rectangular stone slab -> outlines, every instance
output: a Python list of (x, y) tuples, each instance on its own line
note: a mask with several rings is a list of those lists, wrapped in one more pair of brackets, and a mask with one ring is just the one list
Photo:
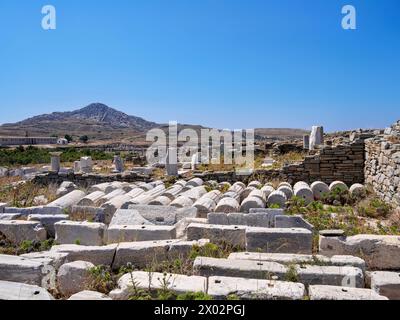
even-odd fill
[(118, 282), (118, 289), (113, 291), (108, 295), (115, 300), (124, 300), (129, 299), (129, 297), (132, 293), (132, 278), (134, 279), (137, 289), (146, 290), (150, 287), (153, 290), (160, 290), (165, 287), (169, 290), (177, 294), (184, 294), (190, 292), (196, 293), (201, 292), (206, 292), (207, 288), (207, 278), (196, 276), (188, 276), (175, 274), (151, 273), (151, 281), (149, 278), (149, 273), (142, 271), (138, 271), (122, 276)]
[(46, 281), (50, 275), (54, 270), (43, 263), (39, 261), (32, 260), (25, 258), (16, 256), (4, 255), (0, 255), (0, 280), (6, 281), (26, 283), (27, 284), (42, 286), (46, 286)]
[(365, 262), (361, 258), (350, 256), (337, 256), (327, 257), (320, 255), (291, 254), (269, 253), (241, 252), (230, 254), (229, 259), (242, 260), (265, 261), (275, 262), (288, 265), (293, 264), (306, 264), (340, 266), (351, 266), (361, 268), (359, 269), (365, 270)]
[(0, 233), (9, 241), (13, 244), (19, 245), (24, 241), (35, 241), (33, 240), (43, 241), (47, 239), (47, 235), (46, 231), (39, 222), (32, 221), (14, 220), (0, 220)]
[(359, 268), (347, 266), (319, 266), (301, 265), (296, 267), (297, 275), (300, 283), (301, 282), (308, 285), (325, 285), (362, 288), (366, 285), (365, 284), (363, 271)]
[(300, 216), (290, 216), (282, 215), (280, 216), (276, 216), (275, 219), (275, 228), (303, 228), (309, 230), (313, 232), (314, 230), (314, 226)]
[(372, 290), (368, 289), (343, 287), (335, 286), (313, 285), (309, 287), (309, 294), (310, 300), (388, 300), (387, 298), (378, 294)]
[(250, 214), (238, 213), (228, 213), (230, 214), (222, 213), (215, 213), (213, 212), (208, 214), (208, 224), (225, 225), (237, 225), (259, 227), (266, 227), (266, 228), (270, 227), (270, 218), (268, 214), (264, 213), (254, 213)]
[(56, 206), (38, 206), (36, 207), (21, 208), (9, 207), (5, 207), (4, 209), (4, 213), (19, 213), (19, 214), (27, 216), (31, 214), (61, 214), (65, 213), (63, 211), (60, 207)]
[(148, 241), (124, 243), (120, 243), (117, 248), (112, 268), (117, 271), (120, 267), (125, 266), (129, 263), (138, 268), (145, 268), (150, 266), (150, 265), (159, 263), (163, 261), (179, 259), (183, 260), (186, 259), (194, 246), (201, 246), (208, 242), (203, 240), (197, 241), (169, 240), (165, 240), (161, 241)]
[(117, 245), (113, 244), (105, 246), (88, 246), (69, 244), (61, 245), (53, 246), (50, 252), (61, 253), (66, 253), (67, 255), (66, 262), (83, 261), (90, 262), (97, 266), (100, 265), (111, 266), (117, 249)]
[(261, 262), (246, 260), (238, 260), (220, 259), (204, 257), (197, 257), (194, 262), (193, 267), (195, 274), (203, 276), (215, 276), (234, 277), (254, 279), (268, 279), (268, 277), (276, 276), (280, 279), (283, 279), (288, 270), (286, 266), (275, 262)]
[(254, 252), (284, 253), (308, 254), (312, 254), (312, 232), (306, 229), (294, 228), (286, 229), (288, 228), (265, 228), (247, 227), (246, 236), (247, 251)]
[(320, 240), (319, 245), (321, 254), (326, 256), (339, 255), (350, 255), (357, 256), (364, 259), (369, 269), (376, 270), (399, 270), (400, 266), (400, 236), (370, 235), (358, 235), (345, 238), (347, 237), (330, 237), (320, 236)]
[(305, 288), (304, 284), (279, 281), (241, 278), (227, 277), (208, 277), (208, 291), (207, 293), (215, 299), (226, 299), (230, 295), (234, 295), (242, 299), (249, 300), (253, 299), (256, 300), (302, 300), (305, 295)]
[(32, 300), (54, 300), (54, 298), (49, 294), (47, 290), (35, 285), (31, 285), (22, 283), (4, 281), (0, 281), (0, 300), (19, 301), (19, 300), (23, 301)]
[(0, 220), (9, 220), (7, 221), (13, 220), (17, 220), (21, 218), (22, 216), (21, 214), (13, 213), (5, 214), (7, 213), (0, 213)]
[(275, 226), (275, 218), (276, 216), (285, 215), (285, 211), (284, 209), (280, 209), (260, 208), (253, 208), (251, 209), (250, 210), (250, 214), (257, 213), (263, 213), (267, 215), (268, 225), (269, 228), (274, 228)]
[(60, 244), (77, 244), (91, 246), (99, 246), (103, 245), (104, 241), (104, 236), (107, 228), (105, 224), (99, 223), (84, 222), (66, 221), (62, 221), (54, 224), (55, 229), (56, 233), (56, 242)]
[[(129, 205), (129, 209), (137, 212), (146, 220), (153, 224), (160, 225), (174, 225), (179, 221), (184, 218), (195, 218), (197, 214), (197, 209), (192, 207), (186, 208), (177, 208), (169, 206), (145, 205)], [(125, 217), (122, 222), (114, 220), (113, 224), (123, 224), (127, 225), (131, 224), (135, 224), (135, 219), (132, 223)]]
[(224, 242), (233, 246), (244, 248), (246, 245), (246, 227), (242, 226), (231, 226), (219, 225), (203, 224), (193, 223), (188, 226), (187, 231), (187, 239), (190, 240), (209, 239), (213, 243), (219, 243)]
[(166, 226), (144, 225), (131, 225), (127, 226), (117, 225), (113, 225), (108, 228), (107, 233), (107, 244), (113, 243), (130, 242), (140, 241), (161, 240), (176, 239), (176, 230), (174, 226)]
[(292, 271), (290, 267), (275, 262), (243, 260), (220, 259), (201, 257), (197, 257), (194, 263), (193, 268), (196, 274), (204, 276), (217, 276), (240, 277), (254, 279), (271, 279), (275, 276), (279, 280), (284, 280), (290, 276), (295, 276), (299, 282), (309, 285), (310, 284), (335, 285), (345, 286), (364, 287), (364, 278), (362, 270), (358, 268), (352, 267), (322, 266), (302, 266), (294, 265)]
[(87, 206), (73, 206), (70, 213), (70, 220), (77, 221), (82, 221), (97, 222), (104, 223), (105, 221), (105, 210), (104, 208), (100, 208)]

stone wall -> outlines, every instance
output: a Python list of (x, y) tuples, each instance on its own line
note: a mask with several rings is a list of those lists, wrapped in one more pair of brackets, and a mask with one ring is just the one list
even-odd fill
[(400, 205), (400, 120), (390, 128), (385, 129), (385, 134), (366, 140), (366, 155), (365, 172), (366, 182), (371, 185), (376, 193), (387, 202)]
[(330, 183), (339, 179), (349, 185), (356, 183), (364, 183), (365, 144), (361, 139), (349, 144), (334, 146), (326, 146), (315, 155), (307, 156), (302, 163), (285, 166), (280, 170), (257, 170), (252, 177), (236, 175), (235, 172), (215, 172), (196, 175), (205, 179), (221, 181), (247, 181), (253, 179), (265, 181), (278, 180), (287, 181), (291, 183), (295, 183), (299, 181), (305, 181), (309, 183), (319, 180)]

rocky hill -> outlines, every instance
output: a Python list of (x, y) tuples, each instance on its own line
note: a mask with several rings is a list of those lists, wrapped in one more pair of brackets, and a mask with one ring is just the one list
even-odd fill
[[(145, 136), (147, 131), (153, 128), (159, 127), (168, 133), (168, 126), (164, 124), (158, 124), (135, 116), (131, 116), (100, 103), (93, 103), (79, 110), (67, 112), (54, 112), (50, 114), (45, 114), (37, 116), (12, 124), (5, 124), (0, 126), (0, 136), (54, 136), (63, 137), (67, 134), (73, 137), (76, 142), (80, 136), (88, 135), (90, 142), (113, 141), (126, 143), (141, 144), (145, 143)], [(306, 131), (299, 129), (256, 129), (256, 140), (262, 140), (270, 138), (283, 139), (301, 137)], [(177, 127), (179, 131), (186, 128), (193, 128), (200, 136), (200, 132), (204, 127), (199, 125), (181, 124)]]
[(91, 138), (100, 140), (141, 136), (148, 130), (159, 126), (157, 123), (151, 122), (138, 117), (128, 115), (100, 103), (94, 103), (76, 111), (66, 112), (57, 112), (37, 116), (12, 124), (5, 124), (0, 127), (0, 135), (17, 136), (22, 136), (27, 134), (31, 136), (37, 135), (41, 136), (52, 135), (63, 136), (67, 134), (74, 136), (88, 135)]

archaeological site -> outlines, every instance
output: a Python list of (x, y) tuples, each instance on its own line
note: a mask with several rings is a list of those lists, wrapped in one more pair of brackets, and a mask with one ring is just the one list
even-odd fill
[[(108, 173), (89, 155), (68, 163), (68, 168), (61, 160), (63, 152), (51, 152), (49, 165), (41, 167), (1, 168), (3, 182), (0, 209), (0, 299), (45, 300), (190, 300), (400, 300), (400, 125), (400, 121), (385, 130), (360, 130), (325, 135), (322, 127), (313, 127), (311, 133), (290, 141), (258, 142), (260, 165), (249, 175), (240, 175), (235, 169), (220, 171), (202, 164), (197, 153), (191, 163), (174, 164), (167, 161), (151, 166), (126, 168), (128, 160), (120, 153), (111, 157)], [(293, 156), (293, 151), (302, 154), (301, 159), (281, 161), (289, 154)]]

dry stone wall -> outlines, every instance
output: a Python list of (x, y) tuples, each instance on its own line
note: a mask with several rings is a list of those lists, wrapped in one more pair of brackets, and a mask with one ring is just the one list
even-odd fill
[[(256, 170), (255, 174), (257, 179), (266, 181), (279, 180), (286, 181), (293, 184), (300, 181), (311, 183), (315, 181), (323, 181), (328, 184), (338, 180), (342, 181), (349, 185), (356, 183), (364, 183), (364, 176), (365, 148), (364, 142), (361, 139), (349, 144), (334, 146), (326, 146), (320, 150), (316, 155), (307, 156), (302, 163), (284, 166), (281, 170)], [(233, 182), (249, 180), (249, 177), (237, 175), (233, 172), (215, 172), (198, 175), (206, 180), (227, 181)]]
[(400, 205), (400, 121), (399, 121), (391, 127), (386, 129), (384, 135), (380, 135), (370, 139), (366, 140), (366, 154), (365, 171), (366, 183), (370, 184), (378, 195), (387, 202)]

